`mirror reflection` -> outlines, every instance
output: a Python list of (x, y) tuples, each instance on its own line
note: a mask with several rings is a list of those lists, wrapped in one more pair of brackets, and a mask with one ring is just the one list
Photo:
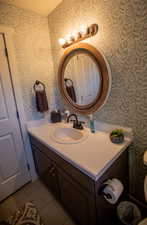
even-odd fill
[(101, 74), (97, 63), (93, 57), (85, 52), (80, 51), (76, 51), (68, 58), (67, 59), (66, 67), (64, 73), (64, 83), (66, 91), (72, 100), (77, 104), (82, 106), (87, 105), (91, 103), (100, 95), (101, 89)]

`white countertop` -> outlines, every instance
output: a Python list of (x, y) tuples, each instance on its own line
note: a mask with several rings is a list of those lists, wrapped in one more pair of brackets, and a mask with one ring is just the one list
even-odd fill
[[(33, 127), (28, 127), (28, 132), (33, 136), (37, 138), (37, 139), (59, 155), (64, 159), (71, 163), (74, 166), (86, 174), (90, 177), (95, 180), (99, 179), (99, 178), (112, 164), (129, 145), (131, 144), (132, 140), (131, 135), (126, 137), (122, 144), (113, 144), (110, 140), (109, 136), (109, 132), (106, 132), (98, 130), (93, 135), (88, 128), (85, 128), (89, 134), (87, 139), (80, 143), (72, 144), (62, 144), (54, 142), (51, 137), (51, 133), (55, 127), (64, 125), (61, 123), (52, 124), (50, 123), (45, 123), (45, 124)], [(72, 127), (72, 124), (65, 125)], [(113, 127), (114, 130), (117, 127)], [(112, 131), (112, 126), (111, 129)]]

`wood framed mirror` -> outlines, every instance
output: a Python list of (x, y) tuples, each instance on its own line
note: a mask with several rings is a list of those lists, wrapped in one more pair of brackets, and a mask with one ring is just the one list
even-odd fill
[(111, 74), (110, 69), (108, 63), (103, 55), (96, 48), (89, 44), (85, 43), (80, 43), (68, 48), (65, 51), (60, 61), (58, 72), (58, 81), (59, 87), (61, 94), (68, 105), (76, 112), (82, 114), (89, 114), (97, 110), (103, 106), (107, 99), (110, 91), (111, 85)]

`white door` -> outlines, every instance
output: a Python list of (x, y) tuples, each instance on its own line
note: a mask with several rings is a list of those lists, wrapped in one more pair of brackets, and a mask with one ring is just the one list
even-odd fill
[(12, 86), (10, 74), (9, 70), (8, 59), (6, 55), (4, 38), (3, 34), (0, 34), (0, 201), (4, 199), (14, 192), (30, 180), (30, 176), (27, 165), (21, 134), (19, 124), (17, 117), (17, 112)]

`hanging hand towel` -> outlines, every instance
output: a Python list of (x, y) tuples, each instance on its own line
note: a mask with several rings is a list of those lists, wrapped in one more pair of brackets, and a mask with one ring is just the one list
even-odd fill
[(35, 94), (36, 96), (35, 95), (36, 99), (36, 105), (37, 111), (41, 112), (45, 112), (48, 111), (49, 107), (48, 108), (48, 103), (45, 89), (45, 85), (41, 82), (40, 81), (36, 81), (34, 85)]

